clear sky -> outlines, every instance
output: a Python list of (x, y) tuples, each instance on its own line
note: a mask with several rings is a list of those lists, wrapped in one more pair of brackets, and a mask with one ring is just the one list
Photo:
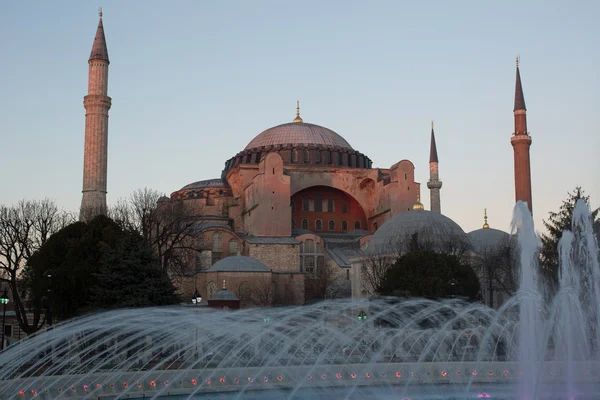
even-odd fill
[(149, 187), (168, 194), (193, 181), (219, 177), (225, 161), (239, 151), (262, 130), (294, 119), (296, 99), (300, 100), (303, 120), (325, 126), (341, 134), (354, 148), (369, 156), (377, 167), (388, 168), (398, 160), (409, 159), (416, 165), (416, 179), (422, 183), (422, 202), (429, 208), (427, 191), (430, 121), (435, 120), (440, 167), (442, 211), (468, 231), (481, 227), (486, 206), (491, 227), (508, 230), (514, 201), (513, 160), (512, 146), (515, 57), (521, 56), (521, 73), (533, 144), (531, 148), (534, 215), (538, 227), (576, 185), (583, 185), (596, 207), (600, 205), (599, 131), (600, 121), (600, 30), (598, 1), (301, 1), (129, 1), (103, 0), (100, 5), (90, 1), (4, 2), (0, 5), (0, 161), (0, 204), (9, 204), (24, 198), (50, 197), (67, 210), (78, 211), (81, 196), (85, 113), (82, 100), (87, 90), (87, 63), (98, 21), (97, 6), (102, 6), (110, 60), (109, 89), (110, 94), (108, 200), (110, 204), (138, 188)]

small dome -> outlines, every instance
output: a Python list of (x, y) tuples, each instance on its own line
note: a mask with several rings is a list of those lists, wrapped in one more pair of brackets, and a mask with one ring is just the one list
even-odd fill
[(337, 147), (352, 150), (351, 145), (341, 136), (335, 132), (327, 128), (313, 124), (301, 122), (293, 122), (279, 125), (266, 130), (258, 135), (246, 146), (245, 150), (266, 146), (273, 146), (291, 144), (296, 145), (300, 144), (313, 145), (320, 145), (330, 147)]
[(412, 237), (415, 233), (419, 235), (420, 241), (431, 243), (433, 248), (437, 250), (443, 250), (449, 246), (454, 248), (457, 246), (464, 247), (468, 247), (470, 243), (468, 237), (461, 227), (449, 218), (439, 213), (423, 210), (414, 210), (401, 213), (396, 215), (384, 223), (374, 234), (368, 245), (370, 250), (376, 252), (390, 252), (405, 251)]
[(168, 202), (170, 201), (169, 197), (165, 196), (161, 196), (157, 201), (157, 203), (161, 203)]
[(230, 187), (227, 181), (223, 179), (210, 179), (208, 180), (204, 180), (191, 183), (183, 187), (181, 190), (201, 189), (206, 188), (230, 188)]
[(253, 258), (245, 256), (229, 256), (218, 261), (209, 269), (205, 272), (268, 272), (271, 270), (261, 262)]
[(507, 233), (498, 229), (488, 228), (482, 228), (477, 230), (467, 233), (473, 249), (476, 253), (481, 254), (503, 244), (508, 244), (512, 237)]
[(230, 291), (226, 289), (221, 289), (213, 296), (208, 300), (210, 301), (219, 300), (234, 301), (238, 301), (238, 299), (233, 292)]

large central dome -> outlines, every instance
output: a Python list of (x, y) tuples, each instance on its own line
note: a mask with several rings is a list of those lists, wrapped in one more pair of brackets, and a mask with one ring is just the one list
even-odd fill
[(310, 145), (323, 145), (329, 147), (338, 147), (352, 150), (352, 146), (341, 136), (335, 132), (327, 128), (313, 124), (301, 122), (292, 122), (283, 124), (267, 129), (258, 135), (246, 146), (245, 150), (266, 146), (272, 146), (292, 144), (295, 145), (301, 144)]

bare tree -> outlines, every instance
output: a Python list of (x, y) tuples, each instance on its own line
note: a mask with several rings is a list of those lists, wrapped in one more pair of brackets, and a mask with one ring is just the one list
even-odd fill
[(483, 249), (472, 257), (472, 265), (480, 280), (481, 284), (487, 295), (486, 301), (490, 306), (494, 306), (494, 293), (502, 293), (509, 297), (515, 294), (518, 288), (519, 273), (518, 254), (518, 248), (513, 238), (508, 237), (495, 245)]
[(12, 207), (0, 206), (0, 281), (5, 282), (11, 290), (16, 318), (21, 328), (25, 333), (30, 334), (38, 330), (43, 325), (44, 321), (38, 308), (34, 309), (32, 322), (30, 322), (27, 313), (26, 299), (27, 293), (21, 290), (21, 275), (22, 269), (27, 263), (31, 256), (47, 241), (50, 236), (67, 225), (75, 221), (74, 216), (58, 209), (55, 203), (48, 199), (38, 201), (34, 200), (22, 200)]
[(327, 298), (327, 290), (332, 283), (339, 277), (339, 267), (333, 265), (329, 263), (324, 263), (323, 265), (316, 268), (314, 273), (305, 275), (305, 288), (307, 300), (323, 299)]
[(395, 262), (397, 258), (397, 255), (391, 254), (386, 255), (378, 254), (370, 254), (360, 259), (360, 263), (361, 285), (363, 290), (369, 295), (375, 294), (375, 290), (380, 286), (388, 271)]
[(196, 256), (203, 248), (199, 244), (194, 227), (197, 223), (187, 216), (177, 207), (167, 199), (160, 201), (163, 197), (160, 193), (152, 189), (146, 188), (134, 191), (128, 199), (120, 199), (108, 214), (123, 228), (139, 232), (154, 250), (162, 265), (164, 270), (174, 277), (188, 276), (196, 272)]
[(275, 284), (268, 278), (264, 278), (258, 280), (253, 283), (250, 289), (250, 298), (253, 305), (260, 306), (271, 306), (273, 302), (276, 295), (275, 290)]

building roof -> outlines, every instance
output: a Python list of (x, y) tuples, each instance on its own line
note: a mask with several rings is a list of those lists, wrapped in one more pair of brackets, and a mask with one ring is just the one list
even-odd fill
[(258, 135), (246, 146), (246, 150), (265, 146), (288, 145), (286, 144), (298, 145), (302, 144), (309, 145), (320, 145), (330, 147), (337, 147), (352, 150), (352, 146), (341, 136), (335, 132), (327, 128), (318, 125), (302, 122), (292, 122), (283, 124), (267, 129)]
[(253, 258), (245, 256), (229, 256), (218, 261), (210, 268), (205, 272), (268, 272), (271, 270), (261, 262)]
[(481, 228), (468, 233), (468, 236), (472, 246), (473, 251), (479, 254), (492, 250), (497, 246), (510, 243), (511, 236), (507, 232), (487, 227), (489, 228)]
[(209, 302), (217, 300), (226, 301), (238, 301), (238, 299), (233, 292), (230, 291), (226, 289), (221, 289), (213, 296), (209, 299), (208, 300)]
[(434, 132), (433, 123), (432, 121), (431, 133), (430, 152), (430, 158), (429, 162), (431, 163), (433, 162), (438, 163), (438, 157), (436, 144)]
[(452, 245), (469, 246), (469, 241), (468, 237), (461, 227), (449, 218), (440, 213), (424, 210), (412, 210), (395, 215), (383, 224), (374, 234), (368, 245), (371, 252), (382, 253), (396, 252), (405, 250), (413, 234), (418, 234), (420, 239), (431, 243), (434, 248), (440, 249), (448, 245)]
[(247, 235), (242, 233), (238, 233), (238, 236), (247, 242), (251, 244), (288, 244), (297, 245), (300, 243), (295, 238), (291, 237), (259, 237), (251, 235)]
[(108, 52), (106, 42), (103, 26), (102, 16), (100, 13), (100, 18), (92, 49), (89, 60), (103, 60), (109, 62)]
[(526, 110), (525, 102), (524, 97), (521, 81), (518, 59), (517, 58), (516, 75), (515, 100), (514, 106), (514, 110)]
[(208, 188), (230, 188), (228, 182), (224, 179), (216, 178), (218, 179), (212, 179), (199, 181), (191, 183), (183, 187), (181, 190), (201, 189)]

